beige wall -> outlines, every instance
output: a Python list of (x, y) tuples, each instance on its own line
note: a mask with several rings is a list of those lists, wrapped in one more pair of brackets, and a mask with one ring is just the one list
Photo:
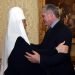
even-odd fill
[(38, 14), (39, 16), (38, 11), (38, 0), (0, 0), (0, 56), (1, 58), (2, 52), (4, 49), (4, 42), (5, 34), (7, 27), (8, 13), (8, 11), (11, 7), (16, 6), (21, 6), (19, 7), (23, 8), (24, 12), (26, 16), (28, 27), (27, 25), (27, 29), (28, 35), (30, 42), (37, 43), (38, 43), (39, 38), (38, 34), (39, 36), (38, 32), (39, 18)]

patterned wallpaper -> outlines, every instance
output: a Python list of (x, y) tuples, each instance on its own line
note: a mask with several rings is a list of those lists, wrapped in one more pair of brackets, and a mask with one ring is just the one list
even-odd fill
[(0, 0), (0, 58), (2, 54), (2, 52), (4, 49), (4, 41), (5, 35), (7, 28), (8, 14), (9, 9), (14, 6), (21, 6), (19, 7), (23, 8), (27, 21), (27, 30), (26, 28), (28, 35), (28, 39), (29, 37), (30, 42), (34, 43), (38, 43), (39, 42), (39, 38), (38, 34), (39, 36), (38, 31), (39, 33), (38, 29), (39, 25), (38, 27), (39, 23), (39, 13), (38, 9), (39, 11), (38, 6), (38, 0)]

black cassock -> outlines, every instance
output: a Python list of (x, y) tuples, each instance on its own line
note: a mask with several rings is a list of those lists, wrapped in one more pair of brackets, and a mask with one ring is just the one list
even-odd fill
[(32, 49), (33, 50), (31, 46), (26, 43), (22, 37), (18, 37), (16, 41), (15, 46), (10, 55), (8, 59), (8, 67), (4, 73), (4, 75), (44, 75), (45, 73), (43, 69), (41, 68), (40, 64), (35, 64), (30, 62), (26, 59), (24, 55), (25, 55), (25, 52), (29, 52), (32, 53)]

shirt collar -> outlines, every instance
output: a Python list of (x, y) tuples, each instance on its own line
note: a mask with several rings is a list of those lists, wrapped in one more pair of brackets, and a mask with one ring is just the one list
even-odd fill
[(51, 28), (53, 28), (59, 20), (58, 18), (56, 21), (55, 21), (51, 24)]

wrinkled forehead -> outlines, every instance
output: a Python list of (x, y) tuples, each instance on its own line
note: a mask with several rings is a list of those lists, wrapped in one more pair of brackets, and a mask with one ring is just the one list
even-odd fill
[(9, 12), (9, 16), (11, 19), (15, 19), (20, 20), (25, 19), (25, 17), (22, 9), (18, 7), (14, 7), (12, 8), (11, 8)]

